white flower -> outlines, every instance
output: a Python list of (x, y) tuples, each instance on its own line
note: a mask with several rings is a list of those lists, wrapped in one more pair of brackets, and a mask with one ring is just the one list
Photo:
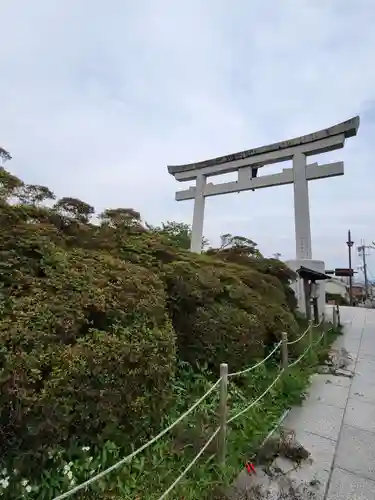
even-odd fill
[(66, 474), (70, 471), (70, 466), (69, 464), (65, 464), (63, 470), (65, 475)]
[(1, 479), (0, 482), (0, 486), (4, 489), (6, 489), (9, 485), (9, 481), (8, 477)]
[(30, 493), (32, 491), (32, 487), (29, 485), (27, 485), (26, 488), (25, 487), (27, 493)]
[(88, 462), (90, 462), (94, 459), (92, 458), (94, 457), (90, 456), (87, 458)]
[(73, 476), (73, 474), (71, 470), (70, 469), (67, 473), (67, 475), (70, 480), (72, 480)]
[(21, 482), (22, 486), (26, 487), (28, 484), (28, 480), (27, 479), (23, 479)]
[(90, 451), (90, 447), (86, 446), (83, 446), (82, 449), (83, 452), (87, 452)]
[(6, 475), (7, 474), (7, 470), (5, 467), (1, 472), (2, 475)]

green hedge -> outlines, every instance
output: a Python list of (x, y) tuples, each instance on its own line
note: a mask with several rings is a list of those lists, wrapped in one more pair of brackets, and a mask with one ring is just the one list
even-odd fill
[[(175, 367), (175, 336), (173, 328), (166, 314), (166, 299), (163, 283), (152, 271), (105, 254), (77, 249), (68, 251), (48, 241), (32, 248), (24, 242), (12, 252), (12, 265), (2, 265), (2, 319), (0, 323), (0, 413), (2, 453), (10, 456), (13, 452), (44, 456), (48, 447), (72, 440), (91, 442), (128, 435), (134, 437), (145, 432), (158, 421), (169, 399), (171, 381)], [(35, 238), (31, 227), (29, 242)]]
[(297, 333), (292, 292), (289, 287), (291, 272), (279, 260), (248, 257), (242, 250), (196, 255), (178, 247), (164, 234), (146, 230), (137, 212), (129, 209), (107, 210), (98, 223), (88, 222), (95, 209), (80, 200), (65, 197), (50, 208), (42, 202), (53, 197), (53, 193), (41, 186), (26, 186), (0, 168), (0, 439), (2, 456), (7, 460), (15, 454), (24, 466), (42, 465), (50, 447), (87, 441), (90, 445), (109, 440), (130, 446), (159, 426), (161, 417), (167, 408), (177, 359), (207, 364), (215, 373), (221, 361), (229, 362), (232, 371), (248, 365), (257, 357), (261, 357), (285, 329), (291, 338)]

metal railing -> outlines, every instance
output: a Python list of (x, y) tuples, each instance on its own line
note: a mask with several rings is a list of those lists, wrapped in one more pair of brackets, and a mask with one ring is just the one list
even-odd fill
[[(140, 453), (149, 447), (166, 434), (196, 409), (216, 388), (220, 387), (219, 420), (219, 425), (190, 463), (185, 467), (183, 471), (161, 496), (158, 500), (164, 500), (195, 464), (215, 438), (217, 438), (217, 458), (220, 466), (225, 466), (227, 442), (227, 426), (232, 422), (256, 406), (269, 392), (276, 384), (287, 370), (295, 366), (325, 337), (326, 331), (323, 332), (317, 341), (313, 341), (313, 329), (320, 326), (324, 323), (324, 314), (321, 322), (314, 326), (310, 320), (307, 330), (295, 340), (288, 342), (287, 334), (282, 332), (282, 339), (263, 360), (241, 371), (228, 373), (228, 366), (225, 362), (220, 365), (220, 377), (201, 398), (200, 398), (184, 413), (170, 425), (153, 438), (139, 448), (116, 463), (92, 477), (86, 481), (57, 496), (52, 500), (63, 500), (88, 487), (92, 484), (130, 461)], [(264, 392), (243, 409), (228, 419), (228, 383), (230, 378), (246, 374), (258, 368), (274, 355), (281, 347), (281, 368), (278, 374)], [(308, 346), (296, 360), (289, 364), (288, 346), (295, 344), (301, 341), (307, 334), (309, 339)], [(337, 327), (337, 312), (334, 308), (333, 319), (333, 325)]]

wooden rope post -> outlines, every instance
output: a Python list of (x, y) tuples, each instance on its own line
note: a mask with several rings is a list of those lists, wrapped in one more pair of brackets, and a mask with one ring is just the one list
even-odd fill
[(288, 337), (286, 332), (282, 332), (281, 336), (282, 340), (281, 348), (282, 362), (282, 367), (285, 371), (288, 367)]
[(309, 350), (309, 357), (310, 361), (312, 360), (313, 356), (313, 321), (311, 320), (309, 321), (309, 325), (308, 336), (310, 349)]
[(333, 310), (332, 317), (333, 327), (336, 328), (337, 326), (337, 315), (336, 308), (334, 305)]
[(219, 465), (224, 466), (226, 459), (226, 452), (227, 444), (226, 440), (227, 428), (227, 421), (228, 407), (227, 403), (228, 397), (228, 366), (225, 362), (220, 365), (220, 375), (221, 379), (220, 384), (220, 393), (219, 416), (219, 420), (220, 430), (218, 434), (218, 459)]
[(322, 316), (322, 328), (324, 333), (323, 338), (323, 344), (324, 348), (326, 346), (328, 342), (327, 341), (327, 332), (325, 320), (325, 314), (323, 311)]

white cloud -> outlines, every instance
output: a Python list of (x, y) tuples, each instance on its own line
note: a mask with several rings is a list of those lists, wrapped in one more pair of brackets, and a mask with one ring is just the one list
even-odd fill
[[(358, 137), (349, 140), (344, 150), (330, 154), (329, 159), (346, 160), (345, 177), (310, 183), (313, 256), (326, 259), (328, 266), (346, 265), (346, 230), (351, 227), (355, 239), (374, 240), (372, 217), (375, 206), (371, 179), (373, 170), (372, 145), (375, 129), (375, 67), (372, 63), (375, 46), (373, 23), (375, 4), (369, 0), (295, 0), (252, 2), (237, 0), (233, 2), (200, 0), (143, 0), (136, 2), (113, 0), (36, 0), (30, 3), (14, 0), (1, 6), (2, 38), (0, 53), (1, 144), (12, 152), (14, 158), (8, 166), (26, 181), (47, 184), (59, 195), (74, 195), (93, 203), (99, 210), (107, 206), (134, 206), (150, 223), (170, 219), (191, 220), (192, 204), (174, 202), (174, 192), (183, 186), (167, 174), (166, 165), (194, 161), (297, 136), (326, 127), (360, 113), (361, 123)], [(228, 231), (245, 235), (257, 241), (266, 254), (277, 252), (289, 257), (294, 255), (294, 226), (292, 190), (290, 186), (208, 199), (205, 232), (211, 240)]]

